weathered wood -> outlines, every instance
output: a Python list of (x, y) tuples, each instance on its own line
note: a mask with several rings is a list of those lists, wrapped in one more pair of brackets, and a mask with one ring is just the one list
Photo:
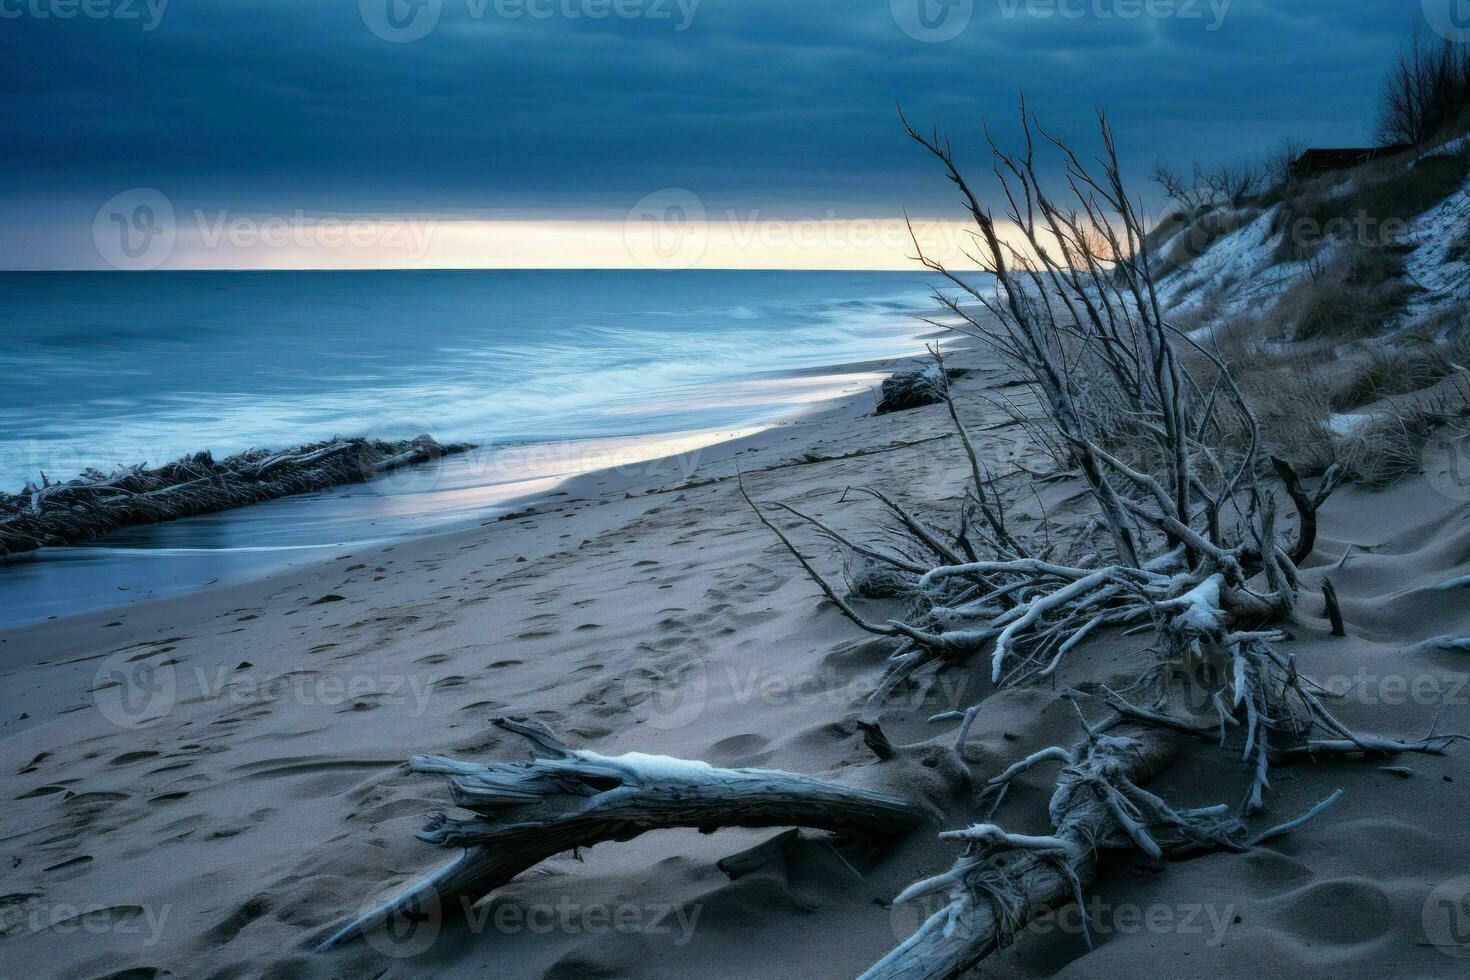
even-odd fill
[(1298, 511), (1299, 519), (1298, 537), (1288, 553), (1292, 563), (1298, 566), (1309, 557), (1315, 547), (1318, 525), (1317, 512), (1343, 480), (1344, 472), (1339, 466), (1333, 465), (1323, 476), (1316, 491), (1311, 493), (1306, 490), (1294, 468), (1284, 458), (1272, 456), (1271, 461), (1283, 486)]
[(887, 761), (893, 758), (895, 754), (894, 747), (878, 722), (857, 721), (857, 727), (862, 735), (865, 744), (880, 761)]
[(335, 440), (279, 452), (251, 450), (217, 462), (207, 451), (149, 470), (138, 464), (106, 474), (93, 470), (67, 482), (28, 487), (19, 494), (0, 493), (0, 557), (26, 555), (43, 547), (72, 544), (98, 537), (119, 528), (179, 519), (364, 480), (388, 471), (475, 448), (468, 444), (441, 445), (425, 434), (412, 440), (390, 442), (362, 439)]
[(527, 763), (476, 764), (420, 755), (411, 761), (414, 771), (446, 776), (455, 805), (478, 815), (464, 820), (435, 813), (419, 838), (441, 846), (467, 848), (459, 858), (402, 894), (341, 928), (318, 947), (320, 951), (339, 946), (411, 909), (466, 907), (527, 869), (556, 854), (609, 841), (627, 841), (657, 829), (692, 828), (708, 833), (724, 827), (801, 827), (855, 835), (892, 837), (921, 823), (922, 812), (906, 800), (807, 776), (771, 770), (714, 768), (702, 762), (633, 754), (613, 758), (570, 748), (552, 732), (534, 721), (502, 718), (495, 725), (530, 739), (546, 755)]
[[(949, 873), (911, 887), (898, 899), (904, 902), (942, 889), (949, 894), (949, 903), (928, 919), (916, 933), (864, 973), (860, 980), (942, 980), (957, 976), (1008, 943), (1012, 934), (1039, 914), (1079, 900), (1081, 891), (1096, 877), (1098, 850), (1133, 846), (1104, 787), (1092, 779), (1063, 779), (1050, 806), (1058, 849), (1013, 845), (997, 850), (983, 844), (973, 844)], [(1097, 770), (1132, 783), (1146, 782), (1162, 769), (1171, 755), (1170, 743), (1161, 736), (1145, 734), (1135, 738), (1110, 738), (1085, 748), (1072, 771), (1083, 772), (1090, 761)], [(1024, 845), (1038, 839), (1012, 838)]]
[(1346, 637), (1344, 621), (1335, 587), (1330, 579), (1323, 579), (1322, 588), (1325, 604), (1325, 610), (1331, 625), (1332, 635), (1336, 637)]
[(799, 829), (793, 829), (779, 834), (760, 844), (716, 862), (716, 866), (733, 880), (748, 874), (779, 860), (784, 860), (801, 840)]
[(937, 892), (946, 893), (949, 903), (923, 923), (916, 933), (867, 971), (860, 980), (947, 980), (962, 974), (1009, 943), (1030, 921), (1073, 903), (1079, 904), (1085, 939), (1092, 945), (1083, 900), (1085, 889), (1095, 880), (1102, 851), (1135, 849), (1151, 859), (1179, 859), (1215, 851), (1243, 851), (1302, 826), (1333, 805), (1342, 795), (1340, 790), (1299, 817), (1254, 835), (1223, 805), (1178, 811), (1140, 786), (1163, 770), (1174, 754), (1175, 736), (1137, 728), (1124, 734), (1104, 734), (1110, 723), (1088, 729), (1085, 740), (1069, 751), (1056, 747), (1038, 752), (989, 782), (989, 791), (1004, 791), (1013, 777), (1035, 766), (1054, 761), (1065, 763), (1047, 810), (1054, 832), (1046, 837), (1011, 834), (989, 823), (940, 835), (965, 842), (967, 848), (950, 871), (912, 886), (895, 900), (895, 905)]

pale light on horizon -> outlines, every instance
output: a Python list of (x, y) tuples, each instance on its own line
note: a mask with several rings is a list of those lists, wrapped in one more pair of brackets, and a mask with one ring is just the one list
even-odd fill
[(88, 234), (61, 228), (37, 229), (0, 255), (0, 269), (232, 270), (445, 269), (651, 269), (922, 271), (914, 241), (916, 237), (925, 255), (961, 272), (977, 268), (966, 253), (978, 251), (972, 223), (948, 219), (862, 218), (750, 218), (690, 219), (679, 209), (653, 217), (639, 212), (626, 219), (486, 219), (362, 216), (242, 216), (224, 212), (182, 211), (161, 221), (157, 204), (126, 201), (114, 208), (104, 207)]

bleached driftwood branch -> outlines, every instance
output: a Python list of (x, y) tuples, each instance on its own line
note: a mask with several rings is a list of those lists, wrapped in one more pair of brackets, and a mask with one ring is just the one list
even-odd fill
[(653, 830), (681, 827), (708, 833), (724, 827), (801, 827), (869, 837), (891, 837), (913, 828), (923, 820), (920, 811), (906, 800), (807, 776), (771, 770), (714, 768), (705, 763), (638, 754), (609, 757), (571, 748), (544, 726), (531, 720), (502, 718), (493, 724), (530, 739), (542, 754), (529, 763), (469, 763), (427, 756), (413, 758), (413, 771), (446, 776), (455, 805), (477, 815), (463, 820), (435, 813), (419, 839), (442, 846), (466, 848), (460, 857), (413, 887), (341, 928), (317, 947), (326, 951), (360, 936), (408, 910), (451, 910), (456, 903), (471, 904), (548, 857), (606, 841), (627, 841)]
[[(1004, 500), (968, 434), (949, 384), (942, 391), (969, 462), (970, 482), (955, 531), (948, 539), (898, 502), (873, 490), (911, 539), (909, 548), (866, 548), (794, 509), (786, 511), (869, 563), (887, 563), (893, 577), (914, 576), (912, 615), (872, 623), (820, 576), (787, 532), (756, 507), (756, 512), (846, 615), (864, 630), (902, 641), (873, 697), (880, 701), (919, 672), (989, 657), (991, 682), (1003, 686), (1052, 677), (1079, 643), (1106, 628), (1148, 628), (1161, 652), (1161, 677), (1206, 673), (1224, 680), (1210, 692), (1221, 712), (1220, 724), (1238, 726), (1258, 776), (1245, 808), (1261, 807), (1275, 738), (1286, 751), (1319, 738), (1373, 740), (1348, 733), (1274, 645), (1281, 636), (1264, 627), (1291, 614), (1298, 598), (1297, 567), (1315, 546), (1317, 512), (1342, 479), (1335, 466), (1311, 489), (1284, 459), (1271, 460), (1282, 487), (1296, 506), (1299, 527), (1294, 542), (1279, 532), (1274, 496), (1260, 486), (1259, 425), (1224, 359), (1173, 327), (1162, 315), (1151, 275), (1143, 228), (1126, 194), (1107, 122), (1101, 119), (1104, 153), (1097, 174), (1026, 115), (1022, 106), (1025, 152), (1012, 156), (991, 145), (1010, 222), (1020, 229), (1027, 249), (1006, 241), (961, 174), (948, 142), (907, 130), (936, 159), (959, 190), (979, 231), (980, 263), (997, 281), (994, 293), (922, 256), (920, 261), (960, 289), (960, 298), (939, 297), (957, 327), (1014, 369), (1038, 394), (1039, 419), (1060, 462), (1082, 474), (1113, 549), (1110, 558), (1051, 559), (1008, 525)], [(1062, 204), (1044, 190), (1036, 169), (1035, 132), (1061, 154), (1072, 199)], [(932, 555), (929, 568), (917, 571), (912, 555)], [(975, 712), (961, 712), (961, 743)], [(935, 378), (948, 376), (937, 349)]]

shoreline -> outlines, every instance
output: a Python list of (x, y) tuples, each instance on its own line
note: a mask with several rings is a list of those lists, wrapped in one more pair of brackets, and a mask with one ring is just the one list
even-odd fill
[[(509, 448), (535, 453), (536, 448), (572, 444), (597, 448), (622, 442), (635, 443), (632, 456), (611, 467), (589, 468), (559, 476), (516, 481), (514, 487), (542, 484), (537, 490), (503, 497), (483, 511), (421, 532), (317, 545), (300, 550), (330, 554), (263, 569), (235, 582), (203, 581), (175, 592), (0, 626), (0, 679), (29, 668), (46, 667), (49, 661), (13, 660), (16, 648), (29, 650), (58, 636), (63, 646), (98, 629), (117, 629), (130, 618), (169, 619), (175, 609), (186, 609), (202, 597), (210, 597), (212, 605), (228, 601), (230, 596), (255, 597), (267, 586), (280, 587), (321, 576), (348, 558), (367, 563), (393, 552), (435, 551), (492, 529), (504, 551), (515, 552), (515, 528), (527, 521), (633, 501), (685, 489), (682, 484), (705, 485), (703, 473), (717, 471), (716, 481), (730, 478), (732, 460), (793, 438), (787, 431), (807, 426), (821, 428), (854, 415), (871, 414), (877, 379), (922, 365), (928, 355), (918, 353), (885, 359), (874, 359), (771, 373), (782, 378), (876, 379), (873, 386), (816, 400), (765, 424), (747, 430), (699, 432), (521, 444)], [(247, 512), (260, 513), (274, 504), (295, 504), (311, 509), (321, 493), (308, 493), (219, 512), (218, 517)], [(650, 455), (636, 451), (645, 437), (663, 448), (692, 434), (696, 442), (681, 452)], [(470, 462), (475, 455), (507, 448), (490, 446), (469, 451), (457, 461)], [(0, 578), (37, 559), (22, 559), (10, 567), (0, 566)], [(14, 729), (14, 717), (0, 720), (0, 739)], [(447, 457), (403, 472), (409, 473), (440, 465)]]
[[(269, 514), (300, 531), (300, 541), (252, 548), (251, 542), (226, 548), (191, 548), (187, 537), (198, 524), (196, 517), (125, 527), (98, 538), (0, 560), (0, 598), (10, 609), (33, 608), (30, 617), (0, 622), (0, 632), (58, 622), (89, 613), (121, 612), (143, 603), (251, 582), (330, 561), (326, 554), (346, 548), (360, 550), (461, 531), (567, 495), (569, 485), (607, 469), (688, 467), (690, 454), (701, 456), (720, 444), (791, 423), (849, 399), (865, 399), (882, 378), (926, 356), (917, 352), (897, 356), (751, 373), (738, 384), (770, 391), (777, 414), (743, 427), (523, 441), (485, 445), (400, 470), (392, 476), (319, 489), (207, 513), (210, 540), (230, 534), (228, 524), (267, 523)], [(102, 562), (104, 567), (84, 570), (92, 579), (131, 578), (129, 562), (171, 559), (178, 565), (193, 560), (201, 569), (194, 584), (164, 584), (156, 579), (187, 577), (190, 572), (144, 569), (148, 593), (120, 603), (94, 602), (56, 612), (36, 601), (38, 594), (77, 596), (77, 563)], [(341, 539), (324, 539), (312, 524), (329, 523)], [(365, 498), (358, 515), (343, 517), (353, 495)], [(930, 330), (916, 335), (915, 342), (928, 343), (940, 335)], [(782, 385), (792, 389), (782, 402), (774, 399)], [(0, 671), (16, 666), (0, 653)], [(375, 494), (393, 498), (374, 506)], [(17, 576), (35, 580), (15, 586)]]

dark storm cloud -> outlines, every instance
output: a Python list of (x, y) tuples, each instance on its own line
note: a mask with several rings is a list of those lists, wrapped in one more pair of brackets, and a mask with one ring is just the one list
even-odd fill
[[(988, 118), (1001, 139), (1013, 135), (1016, 90), (1025, 87), (1031, 106), (1065, 136), (1084, 136), (1095, 103), (1108, 108), (1131, 167), (1256, 153), (1287, 134), (1318, 142), (1357, 141), (1371, 118), (1376, 83), (1395, 42), (1408, 34), (1420, 0), (1348, 4), (1319, 0), (978, 0), (958, 36), (939, 43), (916, 39), (899, 28), (922, 1), (931, 13), (965, 14), (965, 0), (806, 0), (416, 0), (438, 21), (419, 41), (391, 44), (366, 24), (414, 23), (408, 0), (396, 0), (398, 21), (386, 21), (387, 0), (0, 0), (0, 173), (8, 225), (100, 200), (128, 186), (158, 186), (182, 202), (247, 209), (502, 211), (520, 214), (620, 215), (645, 193), (671, 185), (695, 189), (712, 207), (806, 214), (953, 210), (946, 186), (898, 132), (893, 104), (900, 99), (913, 119), (951, 129), (963, 154), (979, 158), (979, 123)], [(1127, 16), (1140, 5), (1177, 16)]]

